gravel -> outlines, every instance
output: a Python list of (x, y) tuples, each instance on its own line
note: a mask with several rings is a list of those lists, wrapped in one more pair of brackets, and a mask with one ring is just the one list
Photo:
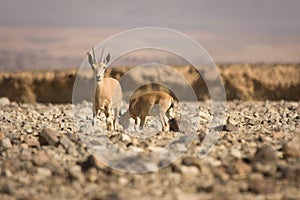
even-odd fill
[[(141, 169), (150, 170), (163, 165), (163, 169), (142, 174), (136, 173), (129, 173), (111, 168), (101, 161), (95, 158), (87, 144), (87, 138), (76, 125), (72, 105), (68, 104), (20, 104), (3, 101), (0, 108), (0, 199), (173, 199), (300, 199), (300, 102), (272, 101), (259, 102), (245, 101), (233, 101), (227, 102), (227, 119), (221, 132), (219, 139), (208, 155), (200, 160), (199, 153), (207, 135), (208, 122), (211, 118), (210, 109), (210, 102), (199, 102), (200, 109), (198, 125), (193, 118), (193, 128), (197, 135), (185, 153), (169, 165), (168, 160), (152, 159), (148, 162), (137, 163), (134, 157), (114, 160), (114, 166), (121, 166), (130, 169), (135, 162)], [(121, 131), (121, 126), (119, 131), (108, 132), (100, 131), (90, 134), (91, 142), (99, 148), (105, 149), (117, 144), (120, 150), (146, 153), (161, 151), (173, 138), (178, 136), (180, 140), (183, 133), (168, 132), (155, 134), (148, 138), (139, 138)], [(187, 147), (180, 143), (174, 143), (172, 147), (172, 153), (181, 152)], [(186, 102), (183, 111), (189, 113), (197, 107), (196, 103)], [(112, 151), (111, 159), (115, 156), (116, 152)], [(111, 144), (102, 143), (109, 139)], [(104, 130), (105, 122), (100, 123)], [(86, 116), (88, 121), (92, 116)], [(169, 159), (173, 158), (171, 153)]]

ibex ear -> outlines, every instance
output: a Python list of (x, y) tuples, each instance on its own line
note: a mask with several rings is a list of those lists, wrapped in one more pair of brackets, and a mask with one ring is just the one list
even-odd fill
[(87, 51), (88, 61), (91, 66), (93, 66), (94, 62), (93, 64), (93, 59), (92, 55), (88, 52)]
[(110, 61), (111, 55), (110, 57), (110, 52), (105, 59), (104, 62), (106, 64)]

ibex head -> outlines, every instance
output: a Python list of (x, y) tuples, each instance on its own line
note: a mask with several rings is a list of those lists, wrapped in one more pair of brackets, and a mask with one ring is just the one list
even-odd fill
[(107, 64), (110, 60), (110, 54), (107, 55), (105, 59), (103, 59), (104, 48), (103, 48), (100, 60), (101, 61), (97, 62), (95, 54), (94, 48), (92, 49), (93, 53), (93, 57), (88, 51), (87, 55), (88, 57), (88, 61), (93, 71), (95, 78), (97, 82), (100, 82), (104, 76), (104, 73), (107, 67)]

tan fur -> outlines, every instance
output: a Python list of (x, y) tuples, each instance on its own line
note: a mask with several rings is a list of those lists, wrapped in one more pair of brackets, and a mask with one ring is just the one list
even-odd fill
[[(104, 50), (102, 50), (102, 54), (99, 62), (96, 61), (95, 53), (93, 48), (93, 56), (88, 52), (87, 54), (89, 63), (93, 71), (95, 83), (95, 91), (93, 107), (93, 119), (92, 123), (93, 125), (96, 118), (100, 112), (104, 113), (106, 117), (106, 122), (107, 130), (116, 130), (116, 124), (120, 109), (120, 105), (122, 100), (122, 91), (121, 87), (119, 83), (116, 79), (110, 78), (104, 78), (104, 73), (107, 68), (106, 64), (110, 61), (110, 55), (109, 53), (105, 59), (102, 58)], [(114, 110), (114, 119), (112, 116), (112, 110)]]
[[(121, 87), (119, 83), (116, 79), (110, 78), (103, 78), (101, 81), (96, 84), (95, 95), (94, 108), (94, 112), (96, 116), (101, 112), (105, 114), (106, 118), (107, 130), (112, 130), (116, 129), (116, 121), (118, 117), (120, 108), (120, 104), (122, 100), (122, 91)], [(114, 110), (114, 117), (112, 120), (112, 110)]]
[(120, 121), (125, 127), (126, 129), (127, 124), (126, 124), (130, 117), (134, 119), (137, 126), (138, 122), (138, 118), (140, 118), (140, 127), (144, 127), (145, 123), (146, 117), (151, 115), (150, 111), (154, 108), (155, 105), (159, 106), (158, 107), (158, 112), (160, 120), (162, 124), (162, 127), (163, 131), (167, 131), (169, 129), (169, 125), (168, 121), (174, 118), (173, 113), (174, 100), (172, 96), (164, 92), (160, 91), (151, 91), (130, 100), (129, 107), (128, 111), (123, 115), (121, 117)]

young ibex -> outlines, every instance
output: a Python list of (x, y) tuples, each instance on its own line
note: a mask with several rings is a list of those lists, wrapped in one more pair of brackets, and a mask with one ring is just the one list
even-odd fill
[(140, 118), (140, 128), (144, 128), (146, 117), (151, 115), (150, 111), (157, 105), (158, 107), (158, 112), (159, 118), (162, 124), (162, 131), (178, 131), (178, 125), (173, 113), (174, 104), (174, 100), (172, 96), (167, 93), (160, 91), (151, 91), (137, 97), (130, 99), (129, 105), (129, 109), (120, 117), (120, 123), (124, 129), (127, 129), (129, 125), (129, 120), (131, 116), (135, 121), (135, 125), (138, 125), (138, 118)]
[[(93, 107), (93, 118), (92, 125), (94, 125), (95, 118), (97, 117), (100, 111), (104, 113), (106, 117), (106, 122), (107, 130), (115, 130), (116, 128), (117, 119), (119, 115), (120, 108), (120, 104), (122, 100), (122, 91), (121, 87), (119, 83), (116, 79), (110, 78), (104, 78), (104, 73), (107, 67), (107, 64), (110, 60), (110, 54), (107, 55), (105, 59), (101, 58), (103, 57), (104, 48), (102, 51), (100, 62), (97, 62), (94, 50), (93, 48), (93, 56), (89, 53), (87, 53), (89, 63), (93, 71), (95, 82), (95, 93)], [(112, 118), (112, 111), (114, 108), (114, 118)]]

